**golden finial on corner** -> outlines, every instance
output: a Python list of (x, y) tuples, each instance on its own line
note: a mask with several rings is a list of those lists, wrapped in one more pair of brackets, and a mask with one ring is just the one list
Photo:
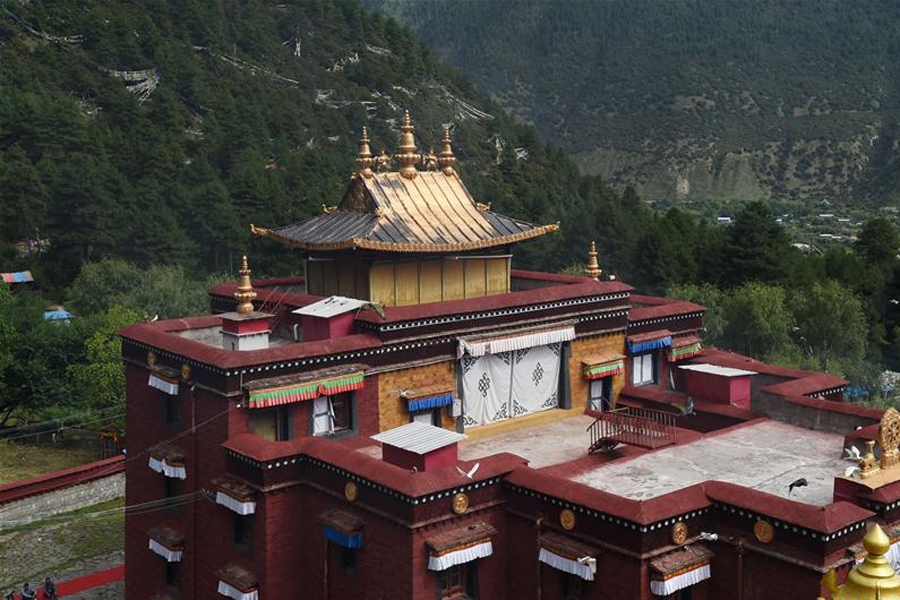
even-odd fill
[(838, 587), (832, 594), (832, 600), (900, 600), (900, 577), (894, 571), (885, 557), (891, 546), (891, 541), (879, 525), (875, 524), (864, 537), (863, 544), (868, 554), (864, 560), (850, 571), (844, 584)]
[(359, 175), (367, 179), (371, 178), (374, 174), (372, 170), (373, 161), (373, 157), (370, 146), (366, 127), (362, 127), (362, 135), (359, 144), (359, 152), (355, 162), (360, 168)]
[(237, 290), (234, 294), (234, 296), (238, 303), (237, 308), (237, 312), (242, 315), (254, 312), (253, 300), (257, 297), (257, 293), (253, 289), (250, 277), (251, 272), (248, 263), (247, 255), (243, 255), (241, 262), (241, 266), (239, 272), (241, 276)]
[(602, 270), (599, 265), (598, 260), (598, 255), (594, 241), (592, 240), (588, 254), (588, 262), (585, 271), (586, 276), (598, 281), (601, 274), (602, 274)]
[(433, 148), (431, 148), (428, 153), (424, 154), (422, 158), (423, 165), (426, 171), (436, 171), (438, 167), (438, 158), (435, 154)]
[(414, 135), (414, 128), (411, 123), (410, 113), (407, 109), (404, 114), (404, 120), (401, 129), (401, 135), (399, 148), (399, 152), (395, 157), (400, 165), (399, 171), (401, 176), (410, 179), (414, 179), (417, 175), (417, 170), (415, 165), (421, 160), (421, 155), (416, 153), (416, 147)]
[(442, 149), (439, 160), (442, 170), (445, 175), (450, 176), (454, 174), (454, 164), (457, 160), (454, 155), (452, 147), (452, 141), (449, 127), (445, 126), (443, 131), (442, 144)]
[(376, 168), (379, 172), (383, 172), (388, 170), (393, 157), (387, 154), (386, 150), (382, 148), (378, 156), (374, 157), (374, 163)]

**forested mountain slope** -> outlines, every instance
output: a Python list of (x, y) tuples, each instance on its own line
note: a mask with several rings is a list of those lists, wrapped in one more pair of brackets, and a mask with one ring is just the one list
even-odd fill
[[(271, 227), (302, 219), (339, 200), (352, 170), (361, 127), (366, 124), (375, 149), (396, 147), (402, 108), (411, 109), (421, 150), (438, 145), (441, 125), (451, 125), (464, 178), (478, 199), (512, 215), (538, 222), (564, 221), (564, 233), (524, 246), (519, 266), (559, 268), (584, 255), (589, 235), (614, 227), (606, 217), (619, 210), (628, 217), (615, 225), (619, 230), (642, 214), (635, 197), (623, 200), (595, 180), (580, 178), (573, 163), (560, 151), (544, 146), (531, 126), (516, 125), (500, 108), (476, 93), (466, 78), (438, 64), (407, 28), (364, 9), (359, 0), (297, 0), (281, 3), (253, 0), (0, 0), (0, 271), (32, 268), (44, 289), (62, 289), (86, 262), (114, 256), (142, 265), (165, 262), (183, 265), (200, 276), (233, 268), (238, 253), (251, 251), (256, 274), (297, 272), (297, 254), (249, 235), (249, 223)], [(18, 256), (16, 242), (49, 238), (51, 251), (42, 255)]]
[(412, 25), (439, 58), (470, 73), (477, 83), (517, 117), (536, 124), (546, 139), (563, 146), (587, 172), (600, 173), (615, 183), (632, 183), (646, 199), (708, 198), (737, 199), (792, 196), (894, 205), (900, 198), (900, 89), (900, 4), (891, 0), (856, 2), (829, 0), (726, 2), (715, 0), (565, 0), (483, 0), (453, 4), (430, 0), (365, 0)]

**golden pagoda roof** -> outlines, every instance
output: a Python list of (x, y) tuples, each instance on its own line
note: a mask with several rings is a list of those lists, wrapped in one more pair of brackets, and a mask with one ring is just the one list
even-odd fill
[(558, 224), (536, 225), (491, 212), (487, 206), (476, 202), (455, 172), (419, 171), (414, 178), (402, 176), (400, 172), (382, 172), (354, 178), (337, 209), (325, 209), (325, 213), (295, 224), (273, 229), (250, 226), (254, 233), (297, 248), (324, 251), (350, 249), (362, 249), (382, 251), (435, 253), (477, 250), (506, 245), (530, 239), (558, 229)]

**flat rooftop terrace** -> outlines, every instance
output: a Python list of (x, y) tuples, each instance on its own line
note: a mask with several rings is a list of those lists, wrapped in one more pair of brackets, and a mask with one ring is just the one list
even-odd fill
[[(811, 430), (772, 420), (754, 422), (718, 433), (686, 435), (683, 442), (654, 451), (618, 447), (612, 454), (587, 456), (589, 438), (586, 429), (593, 419), (588, 416), (575, 416), (533, 427), (508, 432), (460, 444), (460, 460), (475, 460), (499, 452), (509, 452), (525, 457), (533, 468), (544, 468), (570, 480), (630, 499), (646, 500), (709, 480), (724, 481), (813, 505), (823, 506), (832, 502), (834, 477), (851, 464), (842, 459), (844, 436)], [(789, 492), (789, 484), (802, 478), (809, 484)]]

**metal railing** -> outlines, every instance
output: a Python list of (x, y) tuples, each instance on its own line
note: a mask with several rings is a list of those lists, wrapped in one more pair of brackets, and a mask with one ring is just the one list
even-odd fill
[(588, 428), (591, 441), (589, 452), (593, 452), (605, 446), (611, 448), (618, 444), (623, 444), (651, 449), (675, 443), (675, 414), (645, 408), (625, 407), (602, 413)]

